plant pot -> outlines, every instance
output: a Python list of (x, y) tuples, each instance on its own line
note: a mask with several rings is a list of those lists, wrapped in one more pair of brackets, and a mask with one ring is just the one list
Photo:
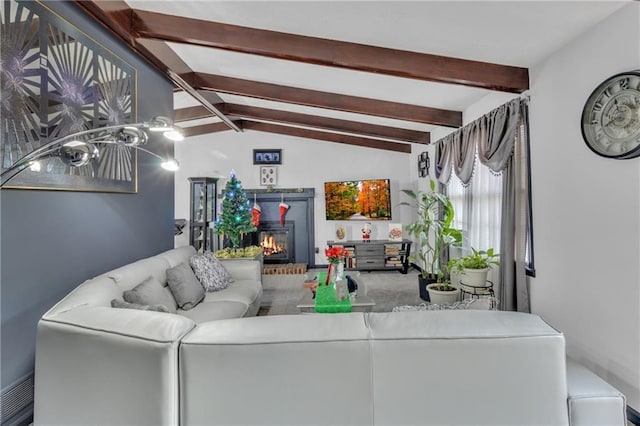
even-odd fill
[(490, 268), (478, 269), (472, 269), (464, 268), (459, 277), (461, 285), (464, 285), (472, 287), (487, 287), (487, 274)]
[(460, 293), (460, 288), (456, 286), (450, 284), (447, 291), (438, 290), (437, 288), (441, 284), (435, 283), (427, 285), (427, 288), (429, 295), (431, 303), (438, 304), (452, 304), (457, 301)]
[(427, 289), (427, 285), (432, 284), (437, 282), (437, 278), (423, 278), (422, 275), (418, 275), (418, 279), (419, 293), (421, 299), (425, 301), (430, 301), (429, 293)]

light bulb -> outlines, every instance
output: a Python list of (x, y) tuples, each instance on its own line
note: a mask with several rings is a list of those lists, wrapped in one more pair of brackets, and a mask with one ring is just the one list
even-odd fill
[(179, 170), (179, 164), (177, 160), (173, 159), (167, 159), (167, 160), (162, 163), (161, 162), (161, 167), (166, 170), (171, 171), (175, 171)]
[(183, 134), (179, 131), (175, 129), (173, 130), (167, 131), (163, 133), (164, 136), (170, 140), (178, 142), (184, 140), (184, 138)]

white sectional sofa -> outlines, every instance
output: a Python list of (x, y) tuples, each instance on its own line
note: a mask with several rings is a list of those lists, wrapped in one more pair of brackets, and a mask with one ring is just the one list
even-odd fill
[[(589, 371), (566, 361), (564, 336), (535, 315), (490, 311), (432, 311), (271, 316), (243, 318), (257, 309), (254, 302), (246, 303), (251, 293), (235, 289), (231, 298), (208, 295), (203, 303), (228, 314), (199, 313), (190, 318), (186, 315), (111, 308), (107, 301), (144, 278), (141, 268), (146, 266), (161, 278), (160, 267), (177, 264), (192, 251), (176, 249), (108, 273), (84, 283), (43, 316), (38, 328), (35, 382), (35, 424), (165, 425), (497, 425), (625, 425), (625, 397)], [(253, 281), (260, 278), (249, 273), (250, 267), (234, 261), (226, 263), (235, 279)], [(222, 307), (225, 300), (247, 305), (246, 311)]]
[(166, 270), (189, 260), (197, 251), (189, 246), (170, 250), (155, 256), (137, 261), (84, 282), (42, 316), (38, 326), (36, 349), (36, 368), (37, 383), (35, 391), (34, 423), (44, 425), (88, 425), (93, 424), (116, 425), (157, 425), (178, 423), (178, 350), (181, 339), (202, 322), (256, 315), (260, 306), (262, 291), (260, 262), (251, 260), (220, 260), (234, 279), (232, 286), (220, 291), (206, 294), (205, 299), (189, 311), (178, 309), (176, 314), (130, 309), (111, 308), (111, 299), (122, 299), (122, 295), (152, 275), (164, 284), (166, 293), (171, 293), (166, 284)]

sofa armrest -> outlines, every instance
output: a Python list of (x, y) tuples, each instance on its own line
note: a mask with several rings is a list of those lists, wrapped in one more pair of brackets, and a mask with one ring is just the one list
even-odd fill
[(224, 267), (231, 275), (234, 279), (241, 280), (252, 280), (261, 282), (262, 280), (261, 262), (259, 260), (239, 259), (218, 259)]
[(53, 322), (81, 328), (94, 332), (102, 332), (158, 342), (171, 342), (178, 341), (195, 327), (195, 323), (190, 319), (179, 315), (131, 309), (117, 309), (109, 307), (91, 306), (77, 308), (44, 318), (41, 322)]
[(605, 426), (626, 426), (626, 403), (625, 396), (598, 376), (586, 368), (572, 360), (567, 359), (567, 378), (568, 396), (567, 400), (570, 426), (594, 426), (598, 425)]
[(172, 314), (101, 307), (79, 307), (41, 320), (38, 324), (36, 347), (34, 413), (34, 425), (174, 425), (178, 423), (178, 350), (180, 341), (195, 325), (190, 319)]

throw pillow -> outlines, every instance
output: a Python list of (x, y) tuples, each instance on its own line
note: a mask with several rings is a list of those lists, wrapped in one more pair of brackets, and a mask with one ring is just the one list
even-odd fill
[(208, 252), (203, 255), (195, 255), (190, 258), (189, 262), (196, 276), (206, 291), (210, 292), (217, 291), (227, 288), (233, 281), (230, 274), (213, 254)]
[(136, 309), (143, 310), (160, 312), (169, 313), (169, 309), (166, 306), (158, 304), (154, 305), (143, 305), (134, 303), (130, 303), (125, 301), (121, 301), (117, 299), (111, 300), (111, 305), (113, 308)]
[(158, 304), (166, 306), (171, 313), (176, 313), (175, 305), (176, 306), (175, 300), (171, 300), (172, 298), (171, 294), (165, 290), (161, 283), (154, 277), (151, 276), (131, 290), (123, 292), (123, 297), (126, 302), (144, 305), (154, 305)]
[(191, 268), (187, 263), (182, 263), (174, 267), (166, 270), (166, 274), (168, 285), (179, 307), (184, 310), (189, 310), (196, 306), (199, 302), (203, 300), (205, 296), (205, 292), (203, 287)]

